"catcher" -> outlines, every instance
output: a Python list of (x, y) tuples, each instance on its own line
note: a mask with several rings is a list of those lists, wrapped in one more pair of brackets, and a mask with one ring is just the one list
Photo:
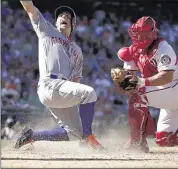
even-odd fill
[[(117, 52), (118, 56), (124, 63), (123, 69), (117, 68), (111, 70), (111, 76), (114, 82), (115, 89), (119, 92), (126, 93), (129, 99), (129, 113), (130, 139), (126, 146), (130, 148), (138, 148), (146, 152), (150, 151), (147, 143), (146, 136), (153, 133), (154, 129), (154, 125), (148, 110), (148, 106), (150, 106), (161, 109), (158, 121), (156, 135), (156, 143), (160, 146), (174, 146), (178, 145), (178, 75), (178, 59), (174, 51), (164, 38), (158, 36), (158, 32), (155, 20), (148, 16), (144, 16), (131, 26), (128, 31), (133, 43), (130, 47), (123, 47)], [(137, 71), (141, 72), (141, 78), (136, 75)]]

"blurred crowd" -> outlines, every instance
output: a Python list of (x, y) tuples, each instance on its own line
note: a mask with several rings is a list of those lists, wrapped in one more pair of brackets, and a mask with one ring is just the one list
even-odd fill
[[(118, 16), (113, 12), (107, 12), (98, 8), (91, 16), (85, 16), (85, 15), (77, 17), (77, 25), (72, 34), (73, 40), (82, 48), (84, 57), (84, 66), (82, 83), (83, 83), (93, 86), (96, 90), (98, 97), (98, 101), (96, 107), (96, 117), (108, 117), (112, 114), (114, 118), (119, 114), (122, 116), (127, 110), (127, 96), (115, 94), (110, 76), (110, 69), (123, 63), (118, 59), (116, 54), (119, 48), (125, 46), (129, 46), (131, 42), (127, 32), (128, 27), (132, 24), (133, 20), (132, 16), (122, 17), (123, 16)], [(1, 35), (2, 39), (1, 44), (2, 59), (1, 64), (1, 87), (2, 107), (23, 108), (33, 108), (31, 109), (39, 108), (44, 109), (40, 102), (36, 93), (38, 78), (39, 78), (38, 61), (38, 56), (37, 37), (31, 25), (30, 20), (23, 8), (13, 9), (9, 6), (8, 1), (3, 1), (1, 10), (2, 16), (1, 26), (2, 30)], [(164, 36), (173, 47), (178, 54), (178, 23), (171, 23), (167, 20), (162, 20), (160, 27), (160, 34)], [(53, 16), (49, 11), (42, 13), (47, 20), (54, 24), (55, 22)]]

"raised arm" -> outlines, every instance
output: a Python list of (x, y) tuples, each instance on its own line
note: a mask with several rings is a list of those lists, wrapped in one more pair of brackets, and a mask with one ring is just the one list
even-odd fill
[(42, 39), (43, 38), (46, 36), (48, 36), (51, 32), (56, 31), (58, 30), (51, 24), (47, 21), (46, 20), (37, 8), (34, 6), (32, 1), (30, 0), (20, 0), (20, 2), (27, 13), (28, 14), (31, 21), (33, 27), (38, 37)]
[(36, 20), (37, 18), (37, 8), (34, 6), (32, 1), (30, 0), (20, 0), (20, 2), (25, 10), (29, 16), (31, 20)]

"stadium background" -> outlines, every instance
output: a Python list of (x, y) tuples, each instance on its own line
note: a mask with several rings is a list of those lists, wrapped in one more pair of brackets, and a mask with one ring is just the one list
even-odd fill
[[(38, 7), (43, 14), (45, 18), (54, 24), (54, 10), (61, 5), (67, 5), (73, 8), (77, 15), (77, 25), (72, 35), (72, 37), (82, 49), (84, 57), (83, 83), (93, 86), (96, 90), (98, 97), (96, 108), (94, 127), (98, 129), (102, 133), (106, 128), (114, 123), (116, 126), (119, 124), (127, 125), (127, 100), (126, 96), (115, 93), (112, 84), (109, 73), (111, 68), (123, 64), (118, 59), (116, 54), (119, 48), (132, 44), (127, 33), (127, 29), (135, 20), (144, 15), (151, 15), (157, 22), (160, 33), (173, 47), (178, 55), (178, 29), (177, 0), (161, 1), (155, 0), (151, 1), (127, 0), (113, 1), (73, 0), (54, 0), (50, 1), (34, 0), (34, 4)], [(37, 38), (33, 30), (28, 17), (26, 13), (21, 6), (18, 0), (5, 1), (3, 0), (1, 4), (1, 59), (1, 113), (1, 125), (2, 129), (1, 134), (1, 139), (12, 139), (15, 134), (23, 125), (28, 124), (36, 125), (45, 119), (50, 118), (46, 110), (41, 104), (36, 93), (37, 84), (39, 76), (38, 67), (38, 57)], [(151, 112), (154, 117), (157, 117), (159, 110), (151, 108)]]

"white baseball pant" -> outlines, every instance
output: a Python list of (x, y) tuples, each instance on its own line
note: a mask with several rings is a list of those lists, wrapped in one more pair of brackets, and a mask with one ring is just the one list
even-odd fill
[(50, 112), (58, 125), (61, 127), (62, 127), (67, 131), (69, 138), (70, 139), (77, 138), (81, 138), (83, 133), (82, 128), (81, 120), (79, 116), (79, 111), (78, 106), (73, 106), (75, 107), (63, 108), (49, 108)]
[(160, 108), (160, 115), (158, 121), (157, 128), (157, 132), (161, 131), (174, 132), (177, 130), (178, 130), (178, 80), (175, 80), (170, 83), (166, 85), (162, 86), (160, 86), (152, 87), (154, 86), (146, 87), (146, 98), (147, 96), (149, 106), (155, 107), (156, 108)]
[(38, 86), (38, 90), (37, 92), (39, 96), (40, 101), (45, 105), (48, 107), (53, 108), (63, 108), (72, 107), (80, 104), (84, 104), (94, 102), (97, 100), (97, 96), (95, 91), (92, 87), (82, 84), (69, 81), (60, 79), (55, 79), (47, 78), (43, 80), (40, 80)]
[(82, 84), (69, 81), (60, 79), (56, 79), (46, 78), (47, 79), (40, 80), (38, 86), (38, 91), (37, 91), (40, 101), (49, 109), (55, 120), (56, 121), (60, 121), (59, 125), (64, 126), (67, 131), (73, 135), (75, 135), (78, 137), (82, 137), (82, 128), (79, 113), (78, 105), (83, 104), (94, 102), (97, 100), (97, 96), (95, 91), (92, 87)]

